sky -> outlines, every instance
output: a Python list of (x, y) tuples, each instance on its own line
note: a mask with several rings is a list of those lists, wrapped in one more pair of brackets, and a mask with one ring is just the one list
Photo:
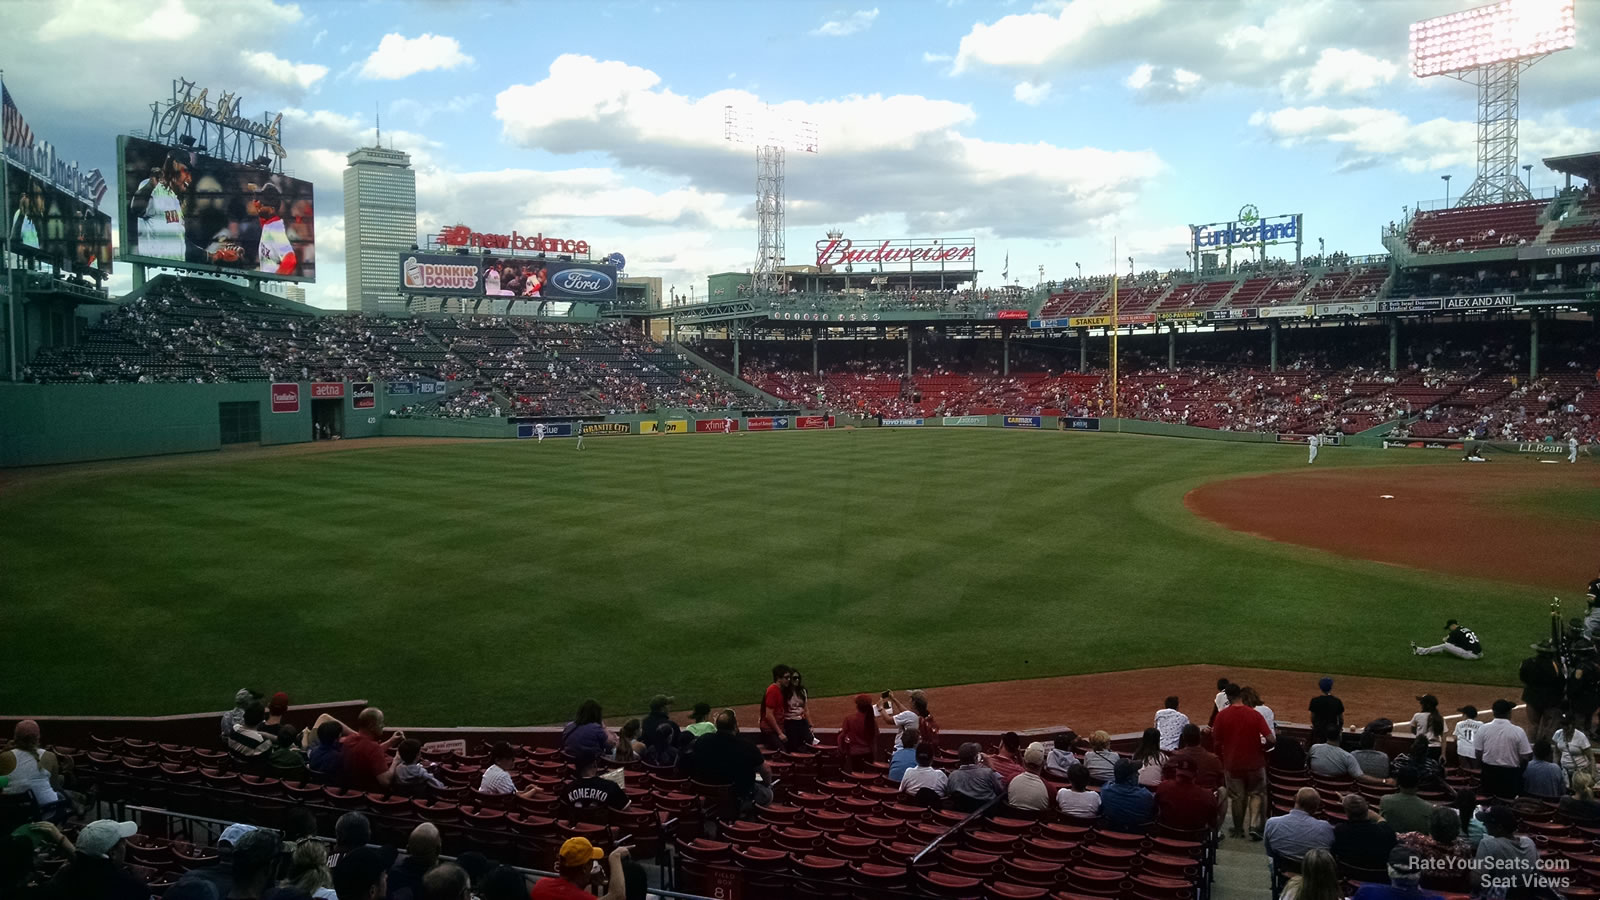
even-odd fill
[[(295, 4), (278, 0), (5, 0), (8, 39), (0, 49), (5, 82), (33, 130), (66, 157), (115, 177), (115, 134), (147, 131), (151, 102), (169, 97), (174, 77), (241, 96), (241, 114), (282, 111), (287, 172), (316, 183), (317, 283), (305, 286), (312, 304), (344, 307), (342, 172), (347, 152), (374, 142), (374, 117), (381, 116), (383, 145), (410, 152), (418, 172), (419, 226), (425, 235), (447, 225), (587, 240), (599, 254), (623, 252), (629, 275), (662, 277), (668, 290), (703, 294), (708, 273), (749, 270), (756, 258), (754, 149), (725, 139), (724, 108), (816, 124), (819, 152), (787, 154), (787, 262), (806, 264), (830, 227), (853, 239), (973, 237), (983, 284), (1030, 283), (1112, 270), (1114, 237), (1118, 270), (1184, 267), (1189, 225), (1231, 220), (1245, 203), (1268, 215), (1303, 213), (1308, 252), (1382, 253), (1378, 230), (1408, 205), (1442, 198), (1446, 173), (1457, 195), (1474, 175), (1474, 87), (1449, 78), (1414, 79), (1406, 63), (1408, 23), (1475, 5), (1451, 0), (1234, 0), (1103, 0), (870, 2), (561, 2), (325, 0)], [(1538, 159), (1600, 148), (1600, 0), (1578, 0), (1577, 48), (1549, 56), (1522, 74), (1520, 157), (1534, 166), (1533, 188), (1549, 190), (1558, 179)], [(110, 286), (126, 290), (130, 266), (120, 264)]]

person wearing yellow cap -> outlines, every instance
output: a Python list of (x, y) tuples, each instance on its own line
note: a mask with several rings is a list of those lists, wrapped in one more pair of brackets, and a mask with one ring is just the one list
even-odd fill
[[(594, 900), (594, 895), (587, 890), (593, 877), (594, 863), (606, 856), (603, 850), (595, 847), (586, 838), (576, 837), (567, 840), (562, 844), (558, 854), (559, 877), (539, 879), (531, 891), (530, 900)], [(629, 854), (629, 848), (619, 846), (611, 852), (609, 862), (609, 884), (606, 893), (600, 896), (600, 900), (626, 900), (626, 881), (623, 865)]]

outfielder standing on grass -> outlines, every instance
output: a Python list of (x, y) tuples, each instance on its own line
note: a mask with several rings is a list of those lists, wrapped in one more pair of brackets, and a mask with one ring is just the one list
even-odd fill
[(1412, 651), (1415, 655), (1428, 655), (1442, 653), (1448, 653), (1463, 659), (1476, 660), (1482, 657), (1482, 645), (1472, 630), (1459, 625), (1458, 620), (1450, 619), (1447, 623), (1447, 634), (1442, 643), (1422, 648), (1414, 642), (1410, 643)]
[(1570, 436), (1568, 440), (1569, 456), (1569, 463), (1576, 463), (1578, 454), (1579, 444), (1576, 436)]
[(1318, 452), (1321, 441), (1320, 435), (1313, 434), (1308, 437), (1307, 442), (1309, 453), (1308, 464), (1313, 464), (1318, 456)]

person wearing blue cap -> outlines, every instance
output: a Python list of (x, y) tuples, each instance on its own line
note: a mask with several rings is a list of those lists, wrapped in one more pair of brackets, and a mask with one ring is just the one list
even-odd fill
[(1332, 693), (1334, 682), (1331, 677), (1324, 677), (1319, 680), (1318, 685), (1321, 693), (1310, 700), (1309, 709), (1311, 716), (1311, 729), (1313, 734), (1326, 733), (1330, 731), (1339, 732), (1343, 730), (1344, 703)]

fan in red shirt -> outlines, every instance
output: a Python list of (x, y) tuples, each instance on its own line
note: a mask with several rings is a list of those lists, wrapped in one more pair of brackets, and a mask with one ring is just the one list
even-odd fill
[(1155, 791), (1156, 819), (1159, 824), (1168, 828), (1186, 831), (1214, 829), (1222, 811), (1217, 790), (1204, 788), (1196, 783), (1196, 767), (1192, 761), (1183, 759), (1172, 765), (1172, 777), (1160, 782)]
[(1213, 741), (1223, 762), (1227, 790), (1233, 810), (1232, 836), (1241, 838), (1247, 829), (1253, 840), (1260, 840), (1265, 804), (1265, 748), (1273, 744), (1273, 735), (1260, 713), (1242, 703), (1240, 687), (1230, 684), (1226, 690), (1229, 705), (1218, 713), (1213, 725)]
[(391, 782), (393, 764), (385, 751), (404, 739), (404, 733), (397, 731), (386, 740), (380, 741), (384, 728), (384, 717), (381, 710), (369, 706), (358, 715), (357, 731), (342, 738), (343, 750), (342, 772), (347, 786), (361, 790), (374, 790)]
[(838, 737), (838, 744), (846, 771), (860, 771), (866, 768), (876, 751), (877, 727), (877, 718), (872, 697), (864, 693), (854, 696), (855, 712), (846, 716), (841, 725)]
[(793, 669), (785, 664), (777, 664), (772, 669), (772, 682), (766, 690), (760, 705), (760, 720), (759, 725), (763, 743), (771, 750), (779, 750), (784, 748), (783, 727), (787, 702), (785, 695), (785, 689), (789, 684)]

